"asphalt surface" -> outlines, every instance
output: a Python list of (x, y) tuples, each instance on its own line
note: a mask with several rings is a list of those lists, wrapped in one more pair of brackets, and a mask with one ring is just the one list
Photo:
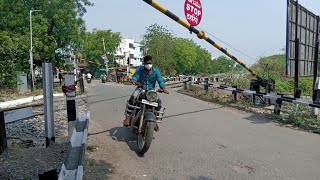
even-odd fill
[(167, 108), (165, 118), (160, 126), (160, 132), (156, 133), (150, 149), (143, 158), (136, 155), (136, 137), (132, 134), (132, 130), (122, 127), (123, 116), (126, 101), (135, 87), (115, 84), (103, 84), (95, 80), (92, 84), (87, 85), (88, 96), (87, 101), (91, 115), (89, 144), (99, 148), (87, 157), (99, 163), (91, 163), (91, 168), (97, 167), (99, 171), (94, 172), (87, 170), (91, 177), (97, 179), (187, 179), (200, 180), (223, 179), (304, 179), (320, 179), (320, 135), (304, 132), (282, 127), (263, 119), (257, 119), (257, 116), (209, 103), (171, 91), (169, 95), (161, 95), (163, 104)]

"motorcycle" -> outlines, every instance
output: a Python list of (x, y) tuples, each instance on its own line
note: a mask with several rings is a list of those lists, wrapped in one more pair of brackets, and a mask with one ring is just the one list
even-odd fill
[(137, 135), (137, 141), (138, 153), (143, 156), (149, 149), (151, 145), (153, 138), (154, 129), (157, 123), (161, 123), (166, 108), (164, 106), (163, 111), (157, 111), (156, 108), (160, 105), (156, 102), (158, 99), (158, 93), (163, 93), (163, 90), (148, 90), (144, 88), (143, 84), (135, 85), (142, 89), (141, 91), (137, 97), (138, 97), (134, 105), (130, 105), (128, 100), (125, 113), (128, 116), (132, 117), (130, 121), (130, 126), (133, 130), (133, 133)]
[(87, 83), (91, 83), (91, 78), (87, 78)]
[(107, 81), (107, 77), (108, 76), (104, 75), (101, 77), (102, 83), (106, 83)]

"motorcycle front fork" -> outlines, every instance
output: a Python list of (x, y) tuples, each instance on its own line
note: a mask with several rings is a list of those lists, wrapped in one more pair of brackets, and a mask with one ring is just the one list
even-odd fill
[(138, 132), (141, 133), (141, 131), (143, 123), (145, 111), (145, 106), (147, 105), (143, 104), (142, 112), (140, 118), (140, 120)]

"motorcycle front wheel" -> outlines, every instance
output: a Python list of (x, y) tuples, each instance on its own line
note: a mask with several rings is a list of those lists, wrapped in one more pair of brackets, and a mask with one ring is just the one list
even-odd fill
[(151, 145), (151, 143), (153, 139), (154, 128), (156, 124), (154, 123), (156, 122), (147, 122), (146, 126), (145, 124), (145, 130), (140, 133), (138, 133), (138, 141), (137, 139), (138, 152), (140, 155), (144, 155), (149, 149)]

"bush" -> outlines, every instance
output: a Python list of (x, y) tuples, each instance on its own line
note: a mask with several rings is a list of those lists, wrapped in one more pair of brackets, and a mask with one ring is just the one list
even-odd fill
[(227, 86), (237, 86), (237, 88), (244, 89), (249, 89), (250, 87), (250, 79), (241, 75), (240, 76), (236, 76), (232, 74), (228, 76), (224, 79), (224, 80)]
[[(293, 94), (294, 88), (294, 81), (292, 78), (288, 79), (283, 78), (281, 79), (276, 80), (276, 92), (280, 93), (289, 94)], [(312, 96), (313, 90), (313, 78), (311, 77), (301, 77), (299, 80), (299, 87), (302, 91), (302, 95), (305, 96)]]
[(297, 106), (293, 104), (289, 104), (283, 108), (283, 112), (287, 113), (289, 115), (280, 121), (286, 124), (292, 124), (292, 125), (306, 129), (311, 128), (319, 128), (320, 126), (320, 122), (317, 118), (317, 117), (312, 114), (310, 110), (310, 108), (306, 107)]

